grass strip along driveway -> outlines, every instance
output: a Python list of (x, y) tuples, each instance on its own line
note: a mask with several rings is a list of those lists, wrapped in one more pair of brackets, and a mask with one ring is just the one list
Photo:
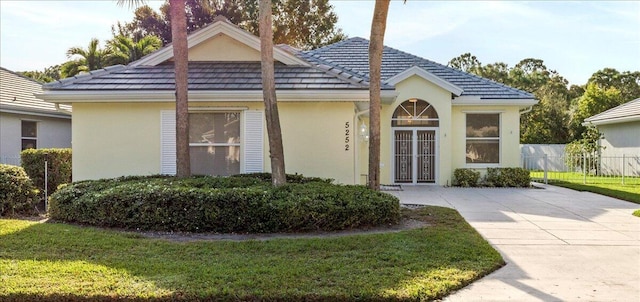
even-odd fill
[(391, 233), (358, 235), (326, 238), (225, 241), (175, 242), (143, 237), (139, 234), (53, 223), (0, 219), (0, 300), (30, 301), (73, 301), (124, 300), (147, 301), (180, 300), (259, 300), (282, 301), (293, 300), (350, 301), (407, 301), (436, 299), (477, 279), (504, 265), (502, 258), (455, 210), (437, 207), (428, 207), (418, 210), (403, 210), (403, 216), (425, 221), (431, 225), (422, 228)]
[[(622, 183), (622, 177), (616, 177), (587, 176), (585, 185), (583, 176), (579, 173), (561, 172), (552, 172), (550, 175), (549, 183), (553, 185), (564, 187), (579, 191), (586, 191), (624, 200), (640, 204), (640, 178), (636, 177), (627, 177), (624, 186)], [(540, 181), (543, 177), (543, 172), (535, 171), (530, 173), (533, 180)]]

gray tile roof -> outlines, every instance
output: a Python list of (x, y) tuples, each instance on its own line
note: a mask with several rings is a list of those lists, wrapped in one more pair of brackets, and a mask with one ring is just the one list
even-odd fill
[[(156, 66), (113, 66), (105, 69), (47, 84), (44, 87), (49, 90), (174, 90), (174, 71), (172, 63), (164, 63)], [(189, 90), (262, 90), (260, 62), (189, 62)], [(276, 90), (297, 89), (354, 89), (358, 90), (367, 89), (368, 83), (362, 78), (346, 72), (319, 67), (293, 66), (275, 63)]]
[[(484, 99), (535, 99), (532, 94), (471, 74), (433, 62), (429, 60), (392, 48), (385, 46), (383, 54), (382, 79), (384, 81), (413, 66), (417, 66), (463, 89), (462, 96), (477, 96)], [(316, 64), (329, 66), (368, 80), (369, 76), (368, 55), (368, 49), (369, 41), (363, 38), (355, 37), (314, 50), (301, 52), (298, 53), (301, 57)]]
[[(323, 90), (367, 90), (369, 85), (368, 62), (368, 40), (360, 38), (352, 38), (325, 47), (310, 51), (302, 51), (283, 45), (277, 46), (309, 62), (312, 66), (295, 66), (275, 63), (276, 90), (312, 89)], [(44, 85), (45, 90), (89, 91), (94, 90), (174, 90), (173, 64), (169, 62), (154, 66), (114, 66)], [(389, 47), (384, 48), (382, 75), (383, 81), (413, 66), (418, 66), (450, 83), (464, 89), (462, 96), (473, 96), (485, 99), (535, 99), (532, 94), (513, 88), (418, 57)], [(261, 73), (260, 62), (189, 62), (189, 90), (261, 90)], [(382, 90), (394, 90), (393, 86), (383, 83)]]
[[(0, 67), (0, 111), (5, 112), (18, 112), (26, 114), (44, 114), (64, 117), (68, 118), (69, 114), (57, 111), (54, 104), (42, 101), (34, 96), (34, 93), (43, 93), (42, 84), (36, 81), (4, 68)], [(71, 110), (70, 106), (60, 105), (63, 110)]]
[(638, 98), (608, 110), (585, 119), (585, 122), (590, 122), (596, 124), (603, 122), (621, 120), (627, 120), (635, 117), (640, 119), (640, 98)]

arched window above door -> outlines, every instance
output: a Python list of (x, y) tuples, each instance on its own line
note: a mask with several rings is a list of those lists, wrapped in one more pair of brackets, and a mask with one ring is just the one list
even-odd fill
[(417, 99), (409, 99), (398, 106), (394, 112), (392, 118), (392, 127), (439, 127), (439, 120), (438, 115), (435, 109), (432, 105), (425, 101)]

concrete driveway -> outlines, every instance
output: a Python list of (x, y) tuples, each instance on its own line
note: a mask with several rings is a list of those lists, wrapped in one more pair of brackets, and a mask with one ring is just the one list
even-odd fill
[(640, 301), (640, 217), (631, 216), (634, 209), (640, 209), (640, 205), (591, 193), (577, 191), (551, 186), (543, 186), (539, 189), (491, 188), (446, 188), (435, 186), (405, 186), (403, 191), (388, 192), (399, 197), (402, 204), (415, 204), (434, 205), (454, 208), (485, 238), (501, 253), (507, 263), (504, 267), (446, 298), (445, 301)]

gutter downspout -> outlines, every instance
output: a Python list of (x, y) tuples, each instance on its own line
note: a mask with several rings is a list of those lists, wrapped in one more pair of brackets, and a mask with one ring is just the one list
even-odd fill
[(520, 115), (527, 113), (533, 110), (532, 109), (533, 106), (529, 106), (529, 107), (523, 110), (519, 111)]
[(359, 165), (358, 146), (360, 142), (359, 134), (358, 130), (358, 123), (357, 123), (360, 118), (360, 116), (364, 114), (369, 113), (369, 109), (368, 109), (355, 113), (353, 120), (354, 138), (354, 185), (358, 185), (359, 183)]
[(55, 107), (55, 110), (58, 112), (69, 114), (72, 114), (72, 112), (64, 109), (60, 108), (60, 104), (58, 103), (54, 103)]

